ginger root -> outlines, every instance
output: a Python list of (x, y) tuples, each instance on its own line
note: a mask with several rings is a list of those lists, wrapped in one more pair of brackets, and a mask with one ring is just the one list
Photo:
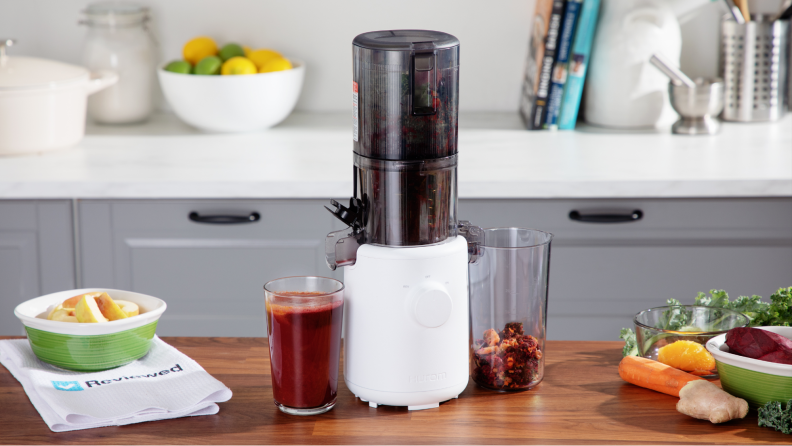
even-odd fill
[(679, 391), (680, 400), (676, 407), (679, 412), (698, 419), (704, 419), (716, 424), (739, 418), (744, 418), (748, 412), (748, 403), (743, 399), (732, 396), (711, 382), (704, 380), (696, 380), (688, 383)]

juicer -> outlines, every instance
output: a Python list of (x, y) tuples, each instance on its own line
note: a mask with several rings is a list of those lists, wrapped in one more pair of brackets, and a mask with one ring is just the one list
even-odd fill
[(475, 254), (479, 228), (457, 219), (457, 145), (459, 42), (454, 36), (442, 32), (419, 30), (394, 30), (363, 33), (353, 40), (353, 136), (354, 168), (353, 194), (347, 207), (333, 200), (328, 210), (349, 227), (326, 236), (326, 255), (329, 268), (344, 267), (345, 285), (345, 381), (351, 392), (374, 408), (380, 405), (407, 406), (409, 410), (427, 409), (458, 396), (468, 384), (468, 340), (469, 334), (468, 263)]

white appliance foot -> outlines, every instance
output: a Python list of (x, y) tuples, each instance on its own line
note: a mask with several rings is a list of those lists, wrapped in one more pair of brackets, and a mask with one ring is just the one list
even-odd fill
[(378, 406), (378, 404), (373, 402), (369, 402), (369, 406), (372, 408), (377, 408)]
[(422, 410), (434, 408), (438, 408), (439, 407), (439, 403), (434, 403), (430, 404), (413, 406), (408, 406), (408, 410), (410, 411), (417, 410)]

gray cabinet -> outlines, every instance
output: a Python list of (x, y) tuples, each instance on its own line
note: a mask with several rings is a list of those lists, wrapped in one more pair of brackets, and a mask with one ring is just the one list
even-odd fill
[[(162, 298), (169, 304), (158, 329), (159, 335), (206, 336), (266, 336), (262, 285), (269, 280), (285, 276), (304, 275), (333, 276), (324, 261), (324, 237), (336, 227), (332, 217), (323, 207), (325, 200), (171, 200), (123, 201), (79, 201), (82, 284), (87, 287), (103, 287), (136, 291)], [(194, 211), (200, 216), (248, 216), (256, 212), (260, 217), (259, 221), (237, 224), (197, 223), (188, 217)]]
[(13, 314), (15, 306), (24, 301), (45, 294), (75, 288), (75, 271), (73, 231), (72, 205), (70, 200), (50, 201), (0, 201), (0, 335), (23, 335), (23, 326)]
[[(642, 309), (662, 305), (669, 297), (691, 304), (697, 292), (724, 288), (731, 296), (759, 294), (766, 298), (779, 287), (792, 285), (792, 199), (731, 199), (645, 200), (464, 200), (460, 202), (459, 216), (483, 227), (518, 226), (545, 230), (555, 234), (551, 256), (548, 315), (548, 339), (617, 340), (620, 327), (632, 327), (632, 316)], [(571, 220), (568, 214), (574, 210), (582, 214), (629, 214), (636, 210), (643, 211), (643, 219), (628, 223), (583, 223)]]

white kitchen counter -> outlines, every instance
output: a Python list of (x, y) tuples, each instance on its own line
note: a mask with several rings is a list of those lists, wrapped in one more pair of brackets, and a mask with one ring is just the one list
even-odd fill
[[(352, 170), (351, 118), (347, 114), (309, 115), (296, 113), (275, 129), (249, 134), (205, 134), (186, 126), (173, 115), (161, 113), (144, 125), (106, 127), (89, 125), (86, 137), (76, 148), (34, 156), (0, 157), (0, 199), (95, 198), (317, 198), (346, 197), (351, 194)], [(777, 124), (724, 124), (721, 134), (711, 137), (677, 136), (666, 132), (616, 133), (590, 127), (575, 132), (523, 131), (515, 114), (461, 115), (459, 135), (459, 198), (656, 198), (679, 197), (792, 197), (792, 115)]]

